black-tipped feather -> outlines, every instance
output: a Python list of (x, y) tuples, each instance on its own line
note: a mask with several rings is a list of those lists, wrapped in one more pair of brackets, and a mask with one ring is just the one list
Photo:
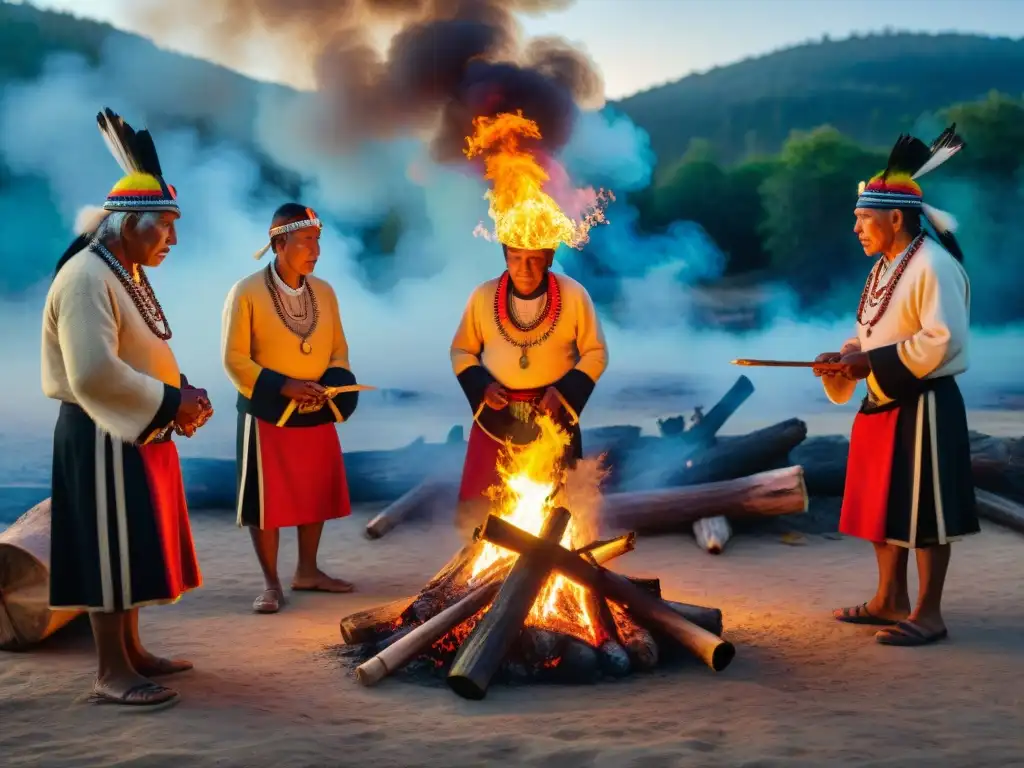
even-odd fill
[(147, 129), (137, 133), (121, 116), (106, 108), (97, 115), (97, 122), (103, 138), (115, 159), (126, 173), (142, 172), (158, 177), (162, 176), (160, 164), (153, 140)]
[(887, 179), (890, 174), (903, 173), (913, 176), (931, 157), (931, 150), (920, 140), (907, 134), (901, 134), (891, 151), (883, 177)]

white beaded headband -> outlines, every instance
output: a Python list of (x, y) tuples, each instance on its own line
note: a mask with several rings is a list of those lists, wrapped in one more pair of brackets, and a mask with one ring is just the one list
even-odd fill
[(254, 259), (259, 260), (272, 247), (272, 239), (277, 236), (295, 231), (307, 227), (315, 227), (322, 230), (322, 222), (311, 210), (307, 209), (309, 218), (289, 223), (269, 229), (270, 241), (261, 249), (254, 254)]

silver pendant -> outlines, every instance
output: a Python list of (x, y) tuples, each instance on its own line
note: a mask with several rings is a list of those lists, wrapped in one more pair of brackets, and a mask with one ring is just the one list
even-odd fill
[(521, 369), (525, 369), (529, 367), (529, 362), (526, 351), (524, 350), (519, 360), (519, 364)]

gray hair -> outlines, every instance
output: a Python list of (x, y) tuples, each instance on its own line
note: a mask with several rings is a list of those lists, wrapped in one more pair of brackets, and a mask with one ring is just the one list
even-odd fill
[(157, 225), (160, 212), (146, 211), (131, 212), (121, 211), (114, 211), (104, 218), (97, 229), (95, 235), (96, 240), (120, 240), (122, 236), (124, 225), (128, 217), (133, 215), (137, 217), (138, 221), (137, 227), (142, 229)]

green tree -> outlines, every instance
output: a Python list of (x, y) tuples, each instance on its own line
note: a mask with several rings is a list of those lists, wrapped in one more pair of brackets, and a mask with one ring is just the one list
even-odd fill
[(849, 277), (865, 271), (862, 252), (851, 231), (858, 184), (884, 167), (885, 155), (862, 148), (830, 126), (824, 126), (808, 133), (793, 133), (784, 145), (777, 166), (760, 187), (765, 216), (761, 230), (772, 269), (793, 284), (807, 305), (819, 304), (827, 299), (830, 286), (848, 281)]
[(1024, 100), (1013, 98), (997, 92), (992, 92), (984, 99), (955, 105), (943, 111), (947, 121), (956, 123), (958, 132), (969, 145), (956, 162), (960, 171), (1010, 181), (1018, 180), (1024, 165)]

